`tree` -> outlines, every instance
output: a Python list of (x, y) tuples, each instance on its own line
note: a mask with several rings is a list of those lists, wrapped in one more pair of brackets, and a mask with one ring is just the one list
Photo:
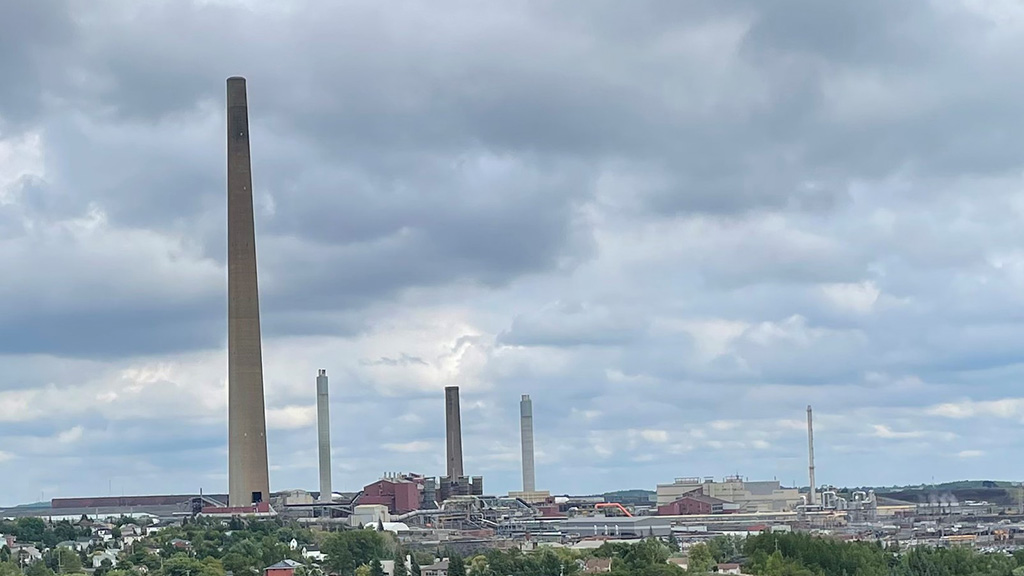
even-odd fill
[(384, 576), (384, 571), (381, 563), (378, 559), (374, 559), (370, 565), (370, 576)]
[(681, 548), (680, 549), (680, 544), (675, 534), (670, 532), (668, 540), (668, 544), (671, 552), (675, 553), (680, 552)]
[(110, 559), (105, 558), (101, 562), (100, 567), (96, 568), (93, 573), (93, 576), (107, 576), (112, 568), (113, 568), (113, 564)]
[[(25, 570), (25, 576), (54, 576), (54, 572), (41, 561), (37, 561), (28, 565)], [(78, 570), (80, 572), (80, 565)]]
[(404, 552), (400, 547), (396, 547), (394, 558), (395, 565), (394, 566), (393, 576), (409, 576), (405, 563), (405, 556)]
[(357, 567), (354, 572), (354, 576), (370, 576), (371, 570), (369, 566), (364, 564)]
[(37, 543), (42, 541), (45, 533), (47, 531), (45, 523), (42, 519), (34, 517), (23, 517), (16, 520), (16, 530), (15, 534), (20, 541)]
[(707, 545), (703, 543), (693, 545), (689, 550), (688, 572), (692, 574), (704, 574), (710, 572), (714, 564), (713, 556)]
[(480, 576), (486, 574), (488, 569), (488, 564), (486, 556), (481, 555), (477, 555), (470, 560), (469, 567), (469, 572), (476, 576)]
[(82, 572), (83, 566), (82, 561), (78, 553), (68, 548), (61, 547), (56, 549), (45, 558), (47, 566), (56, 573), (78, 573)]
[(415, 554), (412, 554), (410, 561), (410, 576), (422, 576), (421, 572), (421, 568), (416, 558)]
[(162, 571), (163, 576), (224, 576), (224, 571), (215, 564), (189, 557), (188, 555), (179, 553), (173, 556), (163, 563)]
[(249, 557), (247, 557), (237, 552), (229, 552), (222, 557), (223, 570), (232, 572), (236, 576), (250, 576), (255, 574), (259, 571), (252, 563)]
[(326, 567), (345, 575), (353, 574), (357, 566), (368, 564), (373, 560), (385, 557), (385, 545), (382, 533), (370, 530), (351, 530), (340, 532), (336, 532), (328, 536), (320, 548), (327, 556)]
[(0, 562), (0, 576), (21, 576), (21, 571), (15, 563), (8, 561)]
[(466, 570), (463, 558), (457, 554), (451, 554), (449, 559), (448, 576), (467, 576)]
[(709, 549), (715, 561), (720, 563), (732, 561), (741, 556), (740, 552), (742, 545), (742, 540), (736, 537), (724, 536), (717, 536), (708, 542)]
[(72, 541), (76, 539), (78, 535), (78, 531), (69, 521), (65, 520), (56, 524), (53, 529), (54, 534), (58, 542), (67, 541)]
[[(162, 562), (159, 556), (151, 553), (144, 548), (130, 554), (127, 559), (128, 563), (133, 566), (144, 566), (150, 572), (155, 571), (160, 568)], [(244, 576), (241, 572), (238, 576)]]
[(557, 555), (555, 555), (551, 550), (544, 550), (539, 556), (537, 563), (537, 571), (540, 576), (560, 576), (562, 568), (562, 564)]
[(622, 557), (632, 570), (640, 570), (647, 566), (655, 565), (665, 563), (669, 555), (667, 548), (659, 541), (653, 538), (648, 538), (636, 544), (630, 545), (626, 548)]

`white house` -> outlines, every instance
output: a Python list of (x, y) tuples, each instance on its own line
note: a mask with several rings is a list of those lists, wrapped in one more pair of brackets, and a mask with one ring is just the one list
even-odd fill
[(314, 545), (309, 545), (302, 548), (302, 555), (304, 559), (312, 560), (316, 562), (322, 562), (326, 559), (326, 555), (322, 553), (318, 547)]
[(104, 560), (109, 560), (112, 567), (117, 566), (117, 550), (109, 550), (98, 551), (93, 554), (91, 558), (93, 569), (102, 567)]

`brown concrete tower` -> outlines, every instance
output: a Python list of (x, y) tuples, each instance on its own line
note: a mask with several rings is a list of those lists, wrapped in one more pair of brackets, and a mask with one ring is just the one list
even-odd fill
[(456, 483), (464, 476), (462, 446), (459, 388), (455, 386), (445, 387), (446, 415), (447, 466), (447, 477)]
[(246, 506), (254, 502), (270, 502), (259, 310), (255, 238), (247, 104), (245, 78), (233, 77), (227, 80), (227, 155), (228, 235), (228, 336), (229, 506)]

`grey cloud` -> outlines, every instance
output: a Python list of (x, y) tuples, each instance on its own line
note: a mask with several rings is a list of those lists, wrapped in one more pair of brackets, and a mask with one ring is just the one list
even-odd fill
[(5, 2), (0, 8), (0, 66), (0, 74), (5, 80), (0, 86), (0, 130), (7, 124), (18, 129), (33, 121), (43, 108), (41, 92), (61, 72), (47, 66), (51, 54), (61, 51), (74, 41), (76, 31), (68, 11), (69, 3), (65, 0), (41, 0), (30, 2)]
[[(800, 0), (510, 4), (484, 9), (466, 2), (330, 5), (310, 0), (281, 5), (104, 0), (96, 3), (21, 2), (0, 9), (0, 151), (21, 134), (39, 134), (45, 173), (23, 177), (0, 205), (0, 260), (17, 280), (0, 284), (1, 391), (63, 386), (120, 368), (124, 356), (193, 364), (179, 352), (223, 346), (223, 81), (235, 73), (249, 76), (264, 324), (268, 354), (293, 337), (367, 343), (365, 349), (324, 350), (337, 390), (339, 483), (356, 489), (385, 469), (441, 470), (440, 454), (380, 451), (416, 438), (439, 445), (443, 413), (434, 388), (453, 382), (465, 386), (468, 466), (488, 470), (488, 490), (515, 487), (515, 411), (519, 393), (534, 395), (538, 447), (549, 453), (544, 487), (583, 492), (650, 484), (688, 473), (803, 476), (803, 434), (774, 422), (797, 418), (810, 401), (822, 414), (821, 470), (852, 481), (916, 481), (922, 469), (953, 478), (963, 473), (962, 450), (997, 454), (1020, 448), (1014, 435), (960, 421), (934, 422), (914, 408), (966, 398), (991, 400), (1018, 396), (1022, 260), (1020, 253), (1021, 81), (1005, 73), (1020, 67), (1019, 20), (986, 16), (982, 6), (872, 0), (842, 4)], [(100, 404), (76, 421), (87, 435), (142, 454), (148, 425), (168, 435), (137, 468), (139, 492), (224, 482), (217, 423), (167, 420), (113, 424)], [(0, 435), (30, 438), (42, 448), (17, 498), (54, 483), (60, 465), (84, 472), (80, 491), (103, 494), (102, 469), (129, 463), (84, 445), (81, 458), (45, 461), (58, 429), (32, 421), (0, 424)], [(275, 488), (314, 483), (311, 427), (272, 433)], [(430, 346), (418, 349), (387, 330), (426, 310), (463, 332), (417, 327)], [(289, 385), (295, 374), (267, 373), (270, 406), (310, 406), (308, 389)], [(895, 433), (921, 430), (955, 435), (947, 455), (926, 438), (873, 437), (863, 423), (892, 421)], [(992, 475), (1020, 476), (1006, 459), (982, 456), (972, 461)], [(736, 440), (712, 445), (722, 415), (738, 421)], [(881, 472), (867, 465), (883, 450), (900, 463)]]
[(505, 345), (553, 346), (594, 345), (598, 346), (623, 344), (634, 340), (644, 332), (643, 319), (612, 313), (608, 309), (579, 302), (559, 302), (535, 313), (522, 315), (515, 318), (509, 330), (498, 335), (497, 343)]
[(360, 360), (362, 364), (374, 366), (407, 366), (411, 364), (428, 365), (428, 363), (421, 358), (404, 354), (397, 358), (382, 357), (376, 360)]

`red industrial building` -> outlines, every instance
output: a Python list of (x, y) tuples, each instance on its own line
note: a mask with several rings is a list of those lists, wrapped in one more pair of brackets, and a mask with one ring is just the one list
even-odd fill
[(364, 487), (363, 491), (356, 502), (361, 505), (370, 504), (384, 505), (388, 507), (390, 514), (402, 514), (420, 509), (421, 493), (418, 484), (414, 481), (404, 477), (387, 477)]
[(735, 507), (726, 505), (732, 504), (724, 500), (707, 496), (698, 491), (694, 491), (683, 495), (678, 499), (666, 505), (658, 506), (658, 515), (702, 515), (723, 513), (733, 511), (726, 509)]

